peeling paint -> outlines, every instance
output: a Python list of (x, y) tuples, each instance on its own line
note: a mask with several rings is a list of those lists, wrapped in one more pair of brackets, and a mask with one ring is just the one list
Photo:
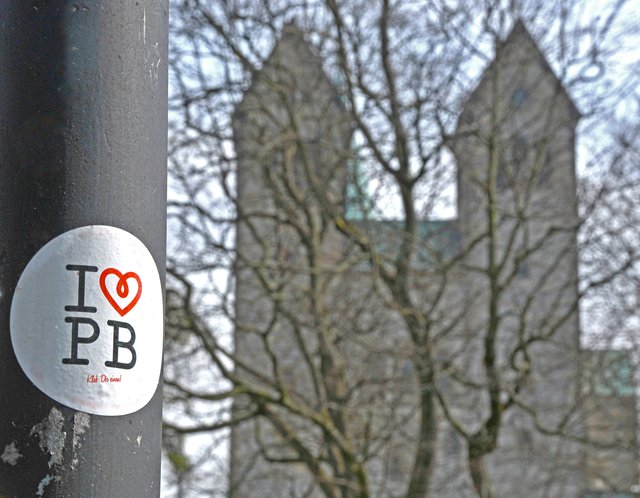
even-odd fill
[(57, 408), (53, 407), (50, 412), (48, 417), (38, 424), (33, 427), (30, 434), (37, 434), (40, 440), (39, 445), (43, 452), (49, 452), (51, 457), (48, 463), (49, 469), (54, 465), (61, 465), (63, 458), (63, 452), (66, 436), (66, 432), (63, 431), (64, 419), (63, 415)]
[(141, 435), (136, 438), (136, 440), (139, 448), (141, 444), (142, 435), (141, 437)]
[(78, 463), (77, 450), (80, 446), (81, 443), (80, 438), (82, 434), (84, 434), (90, 425), (90, 417), (88, 414), (81, 412), (77, 412), (74, 416), (73, 436), (72, 443), (73, 455), (72, 459), (71, 468), (74, 469)]
[(49, 485), (54, 479), (54, 477), (48, 474), (42, 479), (42, 480), (39, 484), (36, 492), (36, 496), (42, 496), (44, 495), (44, 491), (47, 485)]
[(74, 416), (73, 441), (73, 447), (76, 448), (80, 445), (80, 436), (89, 428), (90, 424), (90, 417), (88, 414), (81, 412), (77, 412)]
[(16, 465), (18, 461), (22, 456), (19, 452), (14, 441), (9, 444), (5, 446), (4, 451), (0, 457), (3, 463), (14, 466)]

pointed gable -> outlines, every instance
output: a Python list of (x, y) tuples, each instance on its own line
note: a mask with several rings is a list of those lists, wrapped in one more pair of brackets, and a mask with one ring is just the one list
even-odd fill
[(502, 113), (518, 111), (526, 101), (535, 101), (537, 106), (550, 105), (559, 111), (557, 115), (563, 114), (566, 121), (577, 123), (580, 113), (561, 82), (557, 77), (539, 47), (522, 20), (517, 20), (507, 37), (497, 45), (494, 59), (484, 72), (477, 86), (468, 96), (463, 106), (458, 126), (458, 132), (477, 119), (479, 111), (491, 109), (495, 90), (494, 85), (497, 81), (500, 86), (496, 92), (504, 105)]
[(266, 198), (273, 194), (265, 181), (266, 176), (280, 175), (287, 182), (292, 176), (299, 191), (306, 195), (314, 188), (331, 192), (336, 200), (343, 196), (346, 166), (352, 131), (350, 117), (343, 105), (336, 90), (323, 70), (322, 61), (306, 41), (302, 32), (295, 25), (287, 25), (262, 68), (254, 73), (252, 83), (232, 115), (232, 122), (237, 160), (239, 195), (253, 195)]
[(498, 50), (511, 51), (513, 46), (518, 47), (529, 55), (532, 61), (534, 61), (546, 72), (548, 76), (554, 79), (558, 90), (558, 94), (562, 101), (567, 107), (573, 119), (579, 119), (581, 114), (560, 80), (555, 74), (548, 61), (522, 20), (518, 18), (511, 32), (506, 38)]
[(518, 21), (508, 36), (498, 44), (494, 60), (489, 64), (476, 87), (464, 103), (451, 144), (457, 164), (458, 212), (463, 234), (470, 240), (486, 229), (482, 216), (497, 195), (498, 215), (505, 219), (514, 219), (524, 215), (534, 217), (543, 212), (550, 219), (565, 220), (568, 226), (575, 222), (575, 130), (580, 114), (522, 21)]
[[(292, 23), (283, 28), (282, 33), (273, 50), (260, 69), (254, 73), (251, 85), (238, 105), (233, 116), (234, 121), (246, 119), (246, 113), (270, 113), (282, 114), (287, 106), (291, 112), (295, 107), (296, 113), (306, 117), (314, 114), (317, 120), (319, 111), (329, 115), (345, 113), (337, 89), (330, 81), (323, 69), (320, 57), (315, 54), (305, 39), (302, 31)], [(267, 105), (270, 101), (275, 105)]]

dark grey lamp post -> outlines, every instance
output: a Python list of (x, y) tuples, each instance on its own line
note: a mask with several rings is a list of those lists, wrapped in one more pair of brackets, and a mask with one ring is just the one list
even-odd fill
[[(167, 72), (167, 0), (0, 0), (0, 498), (61, 497), (139, 498), (160, 496), (161, 390), (162, 293), (165, 260)], [(69, 250), (46, 245), (62, 234)], [(65, 391), (68, 371), (79, 383)], [(58, 344), (66, 353), (55, 357)], [(57, 264), (68, 255), (67, 265)]]

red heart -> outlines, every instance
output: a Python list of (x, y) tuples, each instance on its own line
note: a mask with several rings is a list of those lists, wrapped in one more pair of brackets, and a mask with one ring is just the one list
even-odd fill
[[(141, 295), (142, 289), (142, 283), (140, 277), (134, 272), (128, 272), (123, 274), (118, 270), (114, 268), (107, 268), (100, 274), (100, 286), (103, 293), (114, 309), (122, 316), (128, 313), (137, 303)], [(118, 304), (106, 286), (106, 280), (109, 275), (115, 275), (118, 277), (118, 281), (116, 285), (116, 291), (118, 296), (123, 299), (127, 297), (129, 293), (128, 279), (132, 278), (137, 282), (138, 286), (137, 294), (131, 299), (127, 305), (123, 308)]]

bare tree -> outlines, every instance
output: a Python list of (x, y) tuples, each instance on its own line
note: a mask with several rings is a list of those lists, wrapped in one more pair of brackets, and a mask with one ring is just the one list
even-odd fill
[[(633, 466), (635, 447), (618, 443), (619, 431), (594, 441), (589, 417), (594, 391), (580, 383), (579, 309), (588, 321), (599, 319), (589, 339), (611, 332), (614, 342), (637, 322), (632, 295), (637, 294), (638, 114), (623, 107), (637, 105), (637, 72), (626, 59), (638, 33), (631, 18), (638, 13), (623, 1), (600, 7), (599, 17), (590, 17), (579, 2), (262, 1), (185, 1), (173, 3), (173, 35), (170, 157), (173, 198), (168, 209), (173, 246), (169, 263), (166, 438), (167, 469), (178, 496), (310, 496), (341, 497), (398, 496), (572, 496), (592, 485), (599, 466), (584, 467), (589, 455), (603, 450), (622, 466)], [(457, 175), (457, 222), (430, 221), (449, 200)], [(579, 121), (582, 178), (575, 186), (575, 129)], [(625, 486), (632, 477), (604, 482), (602, 489)]]

